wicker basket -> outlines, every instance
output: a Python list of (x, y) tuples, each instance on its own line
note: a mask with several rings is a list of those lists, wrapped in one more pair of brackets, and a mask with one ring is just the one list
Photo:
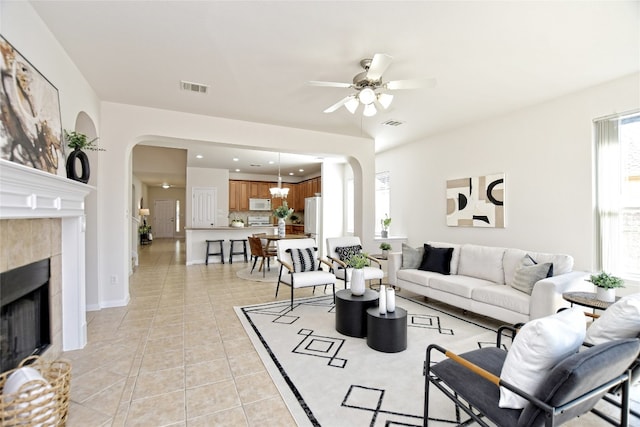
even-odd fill
[[(67, 420), (70, 392), (71, 364), (63, 360), (49, 362), (37, 356), (30, 356), (22, 361), (17, 368), (0, 374), (0, 390), (2, 394), (0, 398), (0, 426), (14, 426), (64, 426)], [(48, 382), (48, 384), (36, 380), (25, 383), (17, 393), (7, 394), (3, 392), (6, 381), (11, 374), (24, 365), (37, 370)]]

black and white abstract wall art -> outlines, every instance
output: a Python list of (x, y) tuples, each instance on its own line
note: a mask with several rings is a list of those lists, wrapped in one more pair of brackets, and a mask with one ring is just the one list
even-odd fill
[(506, 226), (505, 219), (505, 173), (498, 173), (489, 175), (448, 180), (446, 185), (447, 205), (446, 221), (448, 226), (469, 227), (503, 228)]

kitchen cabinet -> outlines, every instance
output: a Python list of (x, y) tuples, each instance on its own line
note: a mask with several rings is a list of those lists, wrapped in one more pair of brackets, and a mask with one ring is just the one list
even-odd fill
[(273, 184), (269, 182), (251, 181), (249, 184), (249, 198), (271, 198), (269, 189)]
[(249, 192), (250, 182), (246, 181), (229, 181), (229, 211), (249, 211)]

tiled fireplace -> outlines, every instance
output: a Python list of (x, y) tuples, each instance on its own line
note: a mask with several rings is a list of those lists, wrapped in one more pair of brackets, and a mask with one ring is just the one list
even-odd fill
[(84, 197), (94, 188), (68, 179), (0, 159), (0, 272), (5, 272), (42, 260), (49, 260), (50, 277), (48, 282), (50, 339), (51, 344), (43, 355), (49, 359), (57, 358), (62, 351), (83, 348), (86, 342), (84, 237)]

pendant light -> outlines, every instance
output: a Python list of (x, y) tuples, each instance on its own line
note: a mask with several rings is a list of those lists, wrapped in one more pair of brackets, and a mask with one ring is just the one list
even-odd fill
[(274, 187), (270, 188), (270, 192), (272, 197), (279, 198), (287, 198), (288, 192), (289, 192), (289, 188), (283, 188), (282, 185), (282, 179), (280, 171), (280, 153), (278, 153), (278, 183), (277, 187)]

